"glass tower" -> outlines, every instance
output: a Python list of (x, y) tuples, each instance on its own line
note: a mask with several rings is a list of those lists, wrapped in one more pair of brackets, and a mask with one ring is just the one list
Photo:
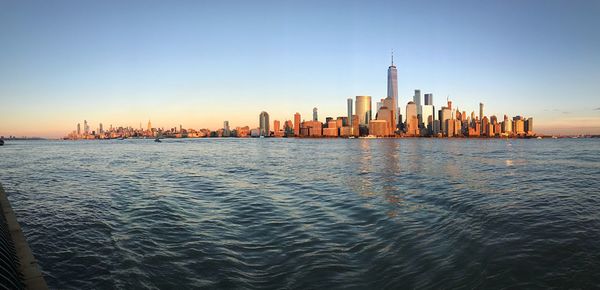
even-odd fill
[(387, 97), (393, 99), (393, 108), (389, 108), (394, 112), (395, 119), (398, 120), (398, 90), (397, 71), (396, 67), (393, 62), (393, 51), (392, 53), (391, 64), (388, 68), (387, 79)]

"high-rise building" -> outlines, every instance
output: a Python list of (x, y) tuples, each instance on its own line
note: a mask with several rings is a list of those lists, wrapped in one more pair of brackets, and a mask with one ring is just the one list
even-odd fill
[(228, 121), (224, 121), (223, 124), (223, 137), (229, 137), (231, 135), (231, 131), (230, 128), (229, 123)]
[(525, 133), (530, 134), (534, 133), (533, 132), (533, 119), (532, 117), (525, 119)]
[(359, 121), (359, 125), (368, 126), (369, 121), (372, 119), (372, 110), (371, 106), (372, 106), (371, 96), (356, 96), (356, 114), (358, 117)]
[(81, 126), (79, 122), (77, 125), (77, 135), (81, 135)]
[(151, 127), (152, 129), (151, 125), (151, 121), (149, 119), (147, 126), (147, 130), (150, 131), (152, 130)]
[(264, 136), (266, 137), (270, 135), (269, 120), (269, 116), (267, 112), (263, 111), (264, 112), (261, 112), (259, 116), (260, 130), (259, 132), (260, 136)]
[(417, 112), (417, 115), (422, 115), (421, 102), (421, 92), (419, 89), (415, 89), (414, 91), (413, 102), (415, 103)]
[(300, 134), (300, 130), (301, 116), (297, 111), (294, 115), (294, 134), (295, 136), (299, 136)]
[[(387, 77), (387, 97), (393, 99), (393, 106), (387, 108), (392, 110), (394, 114), (394, 121), (398, 119), (398, 90), (397, 71), (396, 67), (393, 62), (393, 53), (392, 51), (391, 60), (391, 64), (388, 68)], [(394, 128), (398, 124), (393, 124)]]
[(439, 112), (440, 112), (439, 121), (440, 119), (440, 129), (441, 133), (445, 136), (448, 136), (448, 120), (452, 120), (452, 113), (450, 108), (444, 106)]
[(347, 125), (352, 126), (352, 122), (353, 108), (352, 104), (353, 102), (352, 98), (348, 98), (347, 101), (347, 110), (348, 116), (347, 116), (349, 124)]
[(425, 128), (428, 128), (429, 133), (432, 133), (433, 129), (433, 121), (435, 120), (435, 116), (434, 112), (435, 110), (433, 105), (425, 105), (423, 106), (422, 107), (422, 117), (423, 123)]
[(424, 95), (424, 101), (425, 105), (433, 105), (433, 94), (429, 93)]
[(417, 108), (415, 102), (411, 101), (407, 103), (406, 110), (406, 134), (409, 136), (418, 136), (419, 134), (419, 126), (418, 121)]
[(278, 120), (274, 120), (274, 127), (273, 125), (274, 136), (279, 137), (283, 135), (281, 131), (280, 133), (280, 121)]
[(411, 120), (412, 116), (417, 117), (417, 109), (416, 105), (414, 101), (411, 101), (407, 103), (405, 115), (406, 113), (406, 123), (407, 123)]
[(317, 107), (313, 108), (313, 121), (318, 121), (318, 117), (317, 108), (315, 108)]
[(99, 123), (99, 132), (100, 134), (104, 133), (103, 127), (102, 123)]
[(480, 109), (479, 114), (479, 120), (483, 120), (484, 114), (484, 104), (482, 103), (479, 104)]
[(226, 131), (229, 131), (230, 129), (229, 123), (228, 121), (224, 121), (223, 125), (223, 129)]
[(89, 127), (87, 121), (88, 120), (84, 120), (84, 134), (87, 135), (89, 134)]
[[(398, 111), (393, 109), (394, 103), (394, 99), (390, 97), (386, 97), (388, 98), (383, 99), (383, 105), (380, 109), (378, 113), (378, 115), (382, 113), (380, 112), (385, 109), (384, 108), (390, 112), (390, 114), (388, 117), (386, 112), (386, 116), (384, 120), (388, 121), (389, 131), (390, 135), (394, 135), (395, 132), (397, 127), (398, 122), (396, 120), (396, 116), (395, 112)], [(377, 119), (382, 119), (378, 117)]]

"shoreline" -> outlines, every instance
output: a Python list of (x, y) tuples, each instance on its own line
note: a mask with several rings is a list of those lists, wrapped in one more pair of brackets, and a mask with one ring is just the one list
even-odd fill
[[(17, 272), (19, 277), (19, 281), (25, 289), (48, 289), (46, 282), (39, 268), (38, 264), (24, 235), (2, 185), (0, 183), (0, 210), (1, 212), (0, 223), (3, 223), (2, 227), (6, 226), (8, 236), (0, 236), (3, 244), (12, 244), (12, 254), (17, 259), (12, 263)], [(12, 261), (5, 261), (5, 265)]]

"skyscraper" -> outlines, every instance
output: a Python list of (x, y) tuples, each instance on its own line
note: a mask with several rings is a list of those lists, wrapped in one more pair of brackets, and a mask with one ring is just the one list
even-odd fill
[(294, 134), (295, 136), (299, 136), (300, 134), (300, 128), (301, 116), (297, 111), (294, 115)]
[(279, 137), (283, 135), (280, 135), (280, 121), (278, 120), (274, 120), (274, 136)]
[(77, 125), (77, 134), (78, 136), (81, 135), (81, 126), (79, 122)]
[(421, 92), (419, 89), (415, 89), (414, 91), (413, 102), (415, 103), (417, 111), (417, 115), (419, 115), (422, 113), (421, 110)]
[(356, 114), (358, 117), (359, 121), (359, 125), (369, 126), (368, 125), (369, 122), (372, 118), (372, 105), (371, 96), (356, 96)]
[(152, 129), (151, 125), (151, 121), (149, 119), (147, 126), (147, 130), (150, 131), (151, 131), (151, 127)]
[(482, 103), (479, 104), (480, 109), (479, 116), (479, 120), (483, 120), (484, 112), (484, 104)]
[(263, 111), (264, 112), (261, 112), (259, 116), (260, 130), (260, 136), (264, 136), (266, 137), (270, 135), (269, 122), (269, 116), (267, 112)]
[(429, 133), (432, 133), (433, 127), (433, 121), (435, 121), (435, 113), (434, 115), (435, 110), (433, 105), (425, 105), (423, 106), (422, 107), (422, 118), (424, 126), (425, 127), (429, 130)]
[(347, 109), (348, 117), (347, 115), (348, 121), (348, 125), (351, 126), (352, 126), (352, 122), (353, 108), (353, 102), (352, 98), (348, 98), (347, 101)]
[[(387, 108), (393, 110), (395, 119), (397, 121), (399, 112), (398, 111), (398, 90), (397, 71), (396, 67), (393, 62), (393, 51), (392, 53), (391, 60), (391, 64), (388, 68), (387, 77), (387, 97), (393, 99), (393, 108)], [(397, 125), (393, 123), (394, 127)]]
[(89, 127), (87, 121), (88, 120), (84, 120), (84, 134), (87, 135), (89, 134)]
[(451, 120), (452, 122), (452, 113), (450, 108), (445, 106), (443, 106), (439, 112), (440, 127), (441, 131), (444, 136), (448, 136), (448, 125)]
[(317, 107), (313, 108), (313, 121), (318, 121), (318, 117), (317, 108), (315, 108)]
[(104, 133), (103, 127), (102, 123), (99, 123), (99, 132), (100, 134)]
[(433, 94), (429, 93), (424, 95), (424, 99), (425, 105), (433, 105)]
[(419, 126), (418, 121), (417, 108), (415, 102), (411, 101), (407, 103), (406, 110), (406, 131), (407, 135), (412, 136), (418, 136), (419, 134)]

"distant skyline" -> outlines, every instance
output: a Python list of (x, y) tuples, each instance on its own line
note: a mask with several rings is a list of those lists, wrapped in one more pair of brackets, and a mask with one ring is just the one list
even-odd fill
[(61, 137), (86, 119), (93, 129), (99, 125), (144, 127), (150, 118), (154, 127), (220, 128), (227, 119), (231, 127), (244, 126), (258, 127), (258, 114), (267, 111), (271, 120), (292, 120), (298, 111), (306, 121), (312, 119), (312, 109), (317, 106), (320, 119), (347, 115), (346, 98), (364, 95), (372, 96), (373, 104), (387, 95), (387, 73), (392, 48), (398, 73), (399, 105), (402, 115), (416, 88), (432, 95), (437, 110), (448, 97), (462, 110), (478, 112), (480, 101), (486, 105), (486, 115), (523, 115), (535, 118), (535, 132), (551, 134), (600, 133), (600, 34), (600, 1), (389, 1), (263, 1), (257, 2), (235, 1), (204, 2), (200, 1), (1, 1), (0, 7), (0, 135)]

